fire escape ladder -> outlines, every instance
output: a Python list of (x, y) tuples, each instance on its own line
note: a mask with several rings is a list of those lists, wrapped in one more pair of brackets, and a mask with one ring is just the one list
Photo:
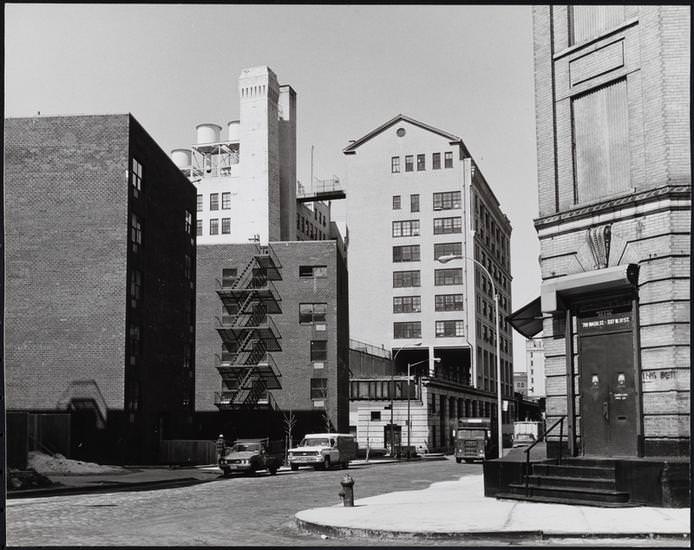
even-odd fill
[(253, 268), (256, 263), (255, 257), (252, 257), (248, 262), (232, 286), (232, 289), (238, 289), (247, 288), (248, 282), (252, 278), (253, 274)]
[(269, 315), (281, 312), (280, 298), (271, 280), (281, 280), (280, 264), (271, 247), (256, 245), (256, 251), (230, 289), (217, 291), (224, 304), (238, 305), (238, 314), (224, 319), (219, 332), (230, 352), (229, 360), (220, 362), (219, 369), (222, 378), (229, 387), (223, 393), (226, 399), (216, 402), (220, 408), (245, 408), (268, 407), (276, 410), (278, 405), (268, 389), (280, 389), (280, 372), (269, 351), (280, 351), (280, 334)]

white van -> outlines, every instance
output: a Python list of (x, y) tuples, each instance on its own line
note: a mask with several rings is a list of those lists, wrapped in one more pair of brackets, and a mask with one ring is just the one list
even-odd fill
[(350, 434), (325, 433), (307, 434), (302, 440), (297, 447), (290, 449), (288, 453), (288, 461), (292, 470), (296, 471), (301, 466), (312, 466), (316, 469), (327, 469), (334, 465), (339, 465), (343, 468), (348, 468), (350, 460), (356, 459), (357, 446), (354, 436)]

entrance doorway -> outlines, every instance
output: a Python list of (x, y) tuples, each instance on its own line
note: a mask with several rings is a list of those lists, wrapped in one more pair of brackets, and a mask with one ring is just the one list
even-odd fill
[(634, 369), (634, 347), (631, 306), (625, 306), (580, 313), (578, 317), (578, 333), (581, 412), (581, 431), (585, 455), (597, 456), (638, 456), (637, 399)]
[[(392, 424), (394, 425), (388, 424), (384, 426), (384, 437), (385, 447), (388, 453), (392, 455), (399, 452), (401, 447), (401, 436), (402, 428), (400, 425)], [(392, 433), (392, 439), (390, 438)]]

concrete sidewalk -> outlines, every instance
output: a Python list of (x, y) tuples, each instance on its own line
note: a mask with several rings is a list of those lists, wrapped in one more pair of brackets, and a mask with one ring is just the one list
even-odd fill
[(648, 507), (606, 508), (498, 500), (484, 496), (483, 475), (463, 476), (457, 481), (433, 483), (428, 489), (390, 493), (362, 499), (358, 498), (359, 488), (358, 479), (355, 488), (355, 507), (351, 508), (339, 505), (302, 511), (294, 515), (299, 528), (313, 533), (331, 536), (398, 537), (411, 538), (445, 538), (535, 541), (551, 538), (620, 538), (663, 537), (674, 540), (688, 541), (690, 533), (690, 509), (652, 508)]

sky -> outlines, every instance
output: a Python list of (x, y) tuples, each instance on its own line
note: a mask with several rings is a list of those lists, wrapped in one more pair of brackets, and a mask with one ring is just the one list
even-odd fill
[[(237, 80), (243, 68), (268, 64), (283, 84), (290, 84), (297, 92), (298, 180), (309, 181), (311, 145), (315, 148), (314, 172), (322, 178), (345, 174), (344, 146), (400, 113), (461, 136), (512, 224), (511, 255), (513, 310), (526, 304), (539, 295), (539, 243), (532, 223), (538, 212), (536, 162), (531, 6), (305, 5), (5, 4), (5, 117), (122, 113), (131, 112), (165, 151), (194, 143), (194, 125), (210, 121), (223, 125), (239, 116)], [(525, 369), (524, 338), (514, 333), (514, 370)], [(333, 216), (340, 224), (346, 217), (345, 201), (334, 201)]]

